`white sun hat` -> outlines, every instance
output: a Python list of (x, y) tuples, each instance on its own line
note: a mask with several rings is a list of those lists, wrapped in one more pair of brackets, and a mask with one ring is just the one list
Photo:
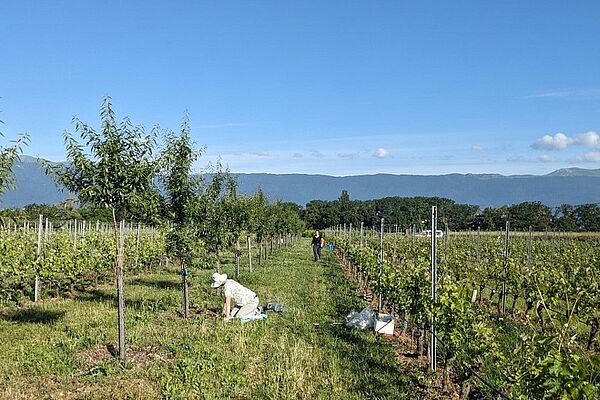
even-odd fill
[(211, 287), (214, 288), (220, 287), (223, 283), (224, 284), (227, 279), (227, 275), (225, 274), (214, 273), (212, 276), (212, 278)]

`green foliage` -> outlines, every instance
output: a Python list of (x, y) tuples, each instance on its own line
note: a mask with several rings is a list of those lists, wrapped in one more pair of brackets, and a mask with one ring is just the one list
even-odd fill
[(248, 199), (248, 229), (250, 232), (255, 234), (257, 242), (262, 242), (269, 233), (269, 222), (268, 201), (263, 191), (260, 189)]
[[(439, 280), (436, 302), (432, 301), (430, 291), (430, 242), (428, 238), (385, 235), (385, 260), (379, 285), (378, 237), (367, 234), (361, 247), (355, 234), (343, 233), (332, 238), (337, 246), (368, 280), (373, 289), (382, 293), (386, 303), (417, 326), (428, 328), (433, 316), (440, 347), (438, 353), (458, 381), (469, 381), (479, 395), (486, 397), (495, 396), (495, 392), (472, 375), (476, 374), (514, 399), (579, 398), (595, 398), (600, 391), (600, 359), (593, 350), (598, 341), (595, 337), (600, 323), (600, 276), (597, 269), (600, 253), (596, 237), (570, 237), (542, 234), (531, 236), (520, 234), (511, 235), (509, 256), (504, 256), (504, 235), (488, 233), (456, 234), (438, 243), (438, 264)], [(505, 279), (508, 292), (507, 313), (501, 315), (498, 294), (492, 297), (489, 293), (498, 293)], [(487, 293), (481, 301), (477, 296), (472, 302), (473, 290), (480, 296), (482, 290)], [(534, 307), (539, 308), (538, 315), (531, 315)]]
[(528, 230), (530, 226), (535, 231), (555, 230), (566, 231), (600, 231), (600, 204), (586, 204), (574, 206), (565, 204), (553, 209), (539, 202), (525, 202), (508, 206), (507, 205), (496, 208), (489, 207), (480, 212), (478, 205), (458, 204), (449, 199), (434, 197), (416, 197), (412, 198), (390, 197), (381, 199), (362, 201), (351, 200), (347, 191), (343, 191), (339, 199), (333, 201), (313, 200), (308, 203), (302, 216), (307, 226), (318, 230), (345, 224), (356, 227), (363, 223), (365, 227), (378, 227), (377, 209), (381, 211), (387, 226), (397, 226), (402, 230), (414, 227), (419, 230), (426, 229), (430, 215), (431, 206), (437, 206), (439, 222), (443, 225), (447, 223), (450, 230), (462, 230), (473, 229), (496, 230), (503, 229), (508, 220), (513, 230)]
[[(306, 256), (307, 242), (303, 241), (299, 245), (287, 247), (264, 262), (255, 273), (242, 275), (239, 282), (258, 293), (262, 304), (278, 300), (290, 308), (287, 315), (270, 314), (266, 320), (243, 324), (238, 321), (225, 322), (200, 310), (218, 310), (222, 301), (208, 285), (212, 271), (198, 271), (192, 279), (191, 301), (198, 312), (185, 321), (173, 313), (180, 301), (179, 280), (175, 269), (150, 273), (127, 280), (129, 345), (131, 360), (123, 366), (109, 355), (105, 345), (115, 340), (115, 333), (109, 328), (114, 318), (110, 290), (100, 289), (80, 298), (49, 302), (0, 314), (0, 398), (58, 398), (68, 396), (128, 399), (331, 399), (399, 399), (424, 398), (422, 388), (411, 380), (410, 372), (399, 361), (390, 342), (365, 331), (351, 330), (323, 323), (341, 320), (351, 310), (362, 306), (362, 299), (332, 258), (316, 264)], [(231, 273), (231, 266), (224, 266), (224, 272)]]
[[(72, 232), (60, 230), (50, 234), (49, 239), (42, 245), (42, 257), (37, 272), (40, 278), (43, 297), (55, 297), (86, 289), (91, 286), (107, 282), (114, 275), (114, 257), (115, 251), (114, 236), (112, 232), (101, 232), (89, 230), (74, 243)], [(32, 298), (36, 263), (37, 233), (33, 231), (28, 232), (19, 231), (0, 233), (0, 305), (19, 303)], [(150, 231), (142, 229), (138, 238), (135, 230), (125, 236), (125, 266), (128, 272), (134, 274), (159, 265), (161, 257), (165, 254), (165, 238), (159, 231)]]
[(167, 247), (168, 251), (182, 261), (187, 259), (188, 263), (193, 256), (197, 236), (194, 222), (199, 192), (199, 182), (191, 174), (191, 169), (198, 156), (191, 142), (189, 121), (186, 114), (183, 121), (180, 136), (175, 136), (171, 131), (166, 134), (166, 146), (161, 156), (162, 172), (161, 176), (166, 193), (167, 216), (172, 227), (167, 236)]
[(271, 216), (270, 234), (282, 236), (291, 233), (300, 233), (304, 230), (304, 225), (300, 219), (298, 210), (295, 204), (291, 203), (286, 203), (278, 201), (270, 205), (268, 211)]
[(78, 119), (74, 119), (75, 129), (83, 144), (79, 143), (73, 134), (65, 133), (64, 137), (68, 164), (46, 165), (50, 173), (68, 190), (77, 194), (80, 203), (113, 209), (117, 220), (128, 218), (144, 221), (160, 209), (158, 192), (153, 188), (153, 180), (159, 167), (153, 158), (153, 150), (156, 143), (156, 131), (146, 134), (142, 126), (133, 126), (127, 118), (117, 124), (109, 97), (106, 97), (101, 108), (101, 129), (98, 133), (91, 127)]
[(66, 221), (77, 219), (78, 220), (108, 222), (112, 222), (112, 215), (110, 210), (105, 208), (92, 206), (82, 207), (75, 207), (72, 201), (66, 201), (57, 205), (39, 204), (28, 204), (22, 208), (6, 209), (0, 211), (0, 216), (11, 220), (15, 223), (19, 221), (36, 221), (40, 214), (54, 223), (62, 225)]
[(209, 182), (199, 195), (198, 204), (196, 211), (198, 227), (198, 235), (205, 245), (208, 252), (216, 258), (223, 248), (232, 243), (232, 236), (229, 230), (229, 219), (222, 216), (222, 212), (225, 208), (226, 200), (226, 196), (232, 196), (236, 188), (231, 186), (235, 184), (228, 171), (223, 169), (220, 163), (217, 164)]
[[(0, 196), (6, 188), (11, 188), (14, 183), (14, 179), (12, 173), (12, 166), (22, 153), (22, 148), (29, 143), (29, 135), (22, 135), (15, 140), (8, 146), (0, 146)], [(0, 138), (4, 136), (0, 131)]]
[(514, 353), (518, 357), (519, 363), (514, 364), (511, 373), (514, 389), (515, 399), (592, 399), (597, 397), (597, 375), (600, 368), (600, 358), (595, 355), (591, 357), (581, 353), (570, 345), (559, 347), (560, 337), (556, 335), (544, 336), (537, 334), (531, 335), (522, 335)]
[(434, 197), (416, 197), (412, 198), (390, 197), (381, 199), (361, 201), (351, 200), (347, 191), (343, 191), (339, 199), (332, 201), (314, 200), (308, 203), (304, 215), (304, 220), (308, 226), (317, 229), (323, 229), (328, 227), (346, 224), (351, 224), (355, 227), (359, 226), (362, 221), (365, 227), (378, 226), (379, 220), (376, 214), (376, 210), (381, 210), (387, 225), (397, 225), (402, 228), (415, 227), (423, 229), (430, 214), (431, 205), (437, 205), (440, 219), (448, 223), (450, 228), (455, 230), (462, 229), (467, 229), (478, 211), (478, 206), (458, 204), (449, 199)]
[(239, 240), (242, 233), (248, 229), (248, 207), (249, 203), (245, 197), (237, 194), (237, 183), (228, 172), (225, 177), (225, 191), (220, 203), (220, 207), (219, 218), (221, 219), (224, 229), (221, 233), (226, 246), (233, 246)]

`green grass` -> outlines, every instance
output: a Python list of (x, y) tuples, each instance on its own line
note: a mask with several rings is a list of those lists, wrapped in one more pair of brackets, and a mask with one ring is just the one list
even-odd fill
[[(107, 398), (124, 399), (128, 398), (285, 399), (313, 399), (414, 398), (409, 381), (396, 358), (394, 349), (388, 341), (368, 331), (349, 330), (342, 325), (330, 325), (329, 322), (341, 322), (350, 310), (363, 308), (361, 296), (332, 257), (325, 256), (319, 263), (313, 262), (308, 242), (304, 241), (281, 250), (261, 265), (257, 265), (254, 273), (243, 272), (238, 280), (258, 293), (262, 305), (271, 300), (281, 302), (290, 310), (287, 314), (269, 314), (268, 319), (245, 324), (235, 321), (227, 322), (197, 314), (185, 321), (178, 316), (181, 300), (177, 270), (166, 271), (129, 279), (126, 286), (126, 320), (128, 345), (137, 348), (151, 347), (157, 356), (147, 363), (132, 360), (122, 365), (111, 357), (92, 362), (85, 356), (93, 353), (106, 354), (105, 344), (116, 343), (116, 314), (113, 288), (96, 289), (73, 299), (50, 301), (25, 309), (4, 310), (0, 315), (0, 398)], [(190, 294), (192, 307), (220, 311), (221, 298), (208, 284), (211, 271), (192, 271)], [(227, 265), (224, 271), (232, 275), (232, 265)]]

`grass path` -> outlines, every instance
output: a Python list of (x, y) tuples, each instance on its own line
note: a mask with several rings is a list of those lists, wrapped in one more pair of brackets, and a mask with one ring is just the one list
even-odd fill
[[(128, 280), (126, 288), (126, 305), (127, 338), (133, 360), (122, 366), (107, 354), (106, 343), (116, 343), (116, 314), (113, 288), (97, 289), (73, 299), (48, 301), (27, 309), (1, 311), (0, 316), (0, 398), (74, 398), (97, 399), (155, 398), (258, 399), (338, 399), (411, 398), (409, 379), (405, 377), (389, 343), (371, 331), (348, 330), (342, 325), (329, 326), (328, 322), (342, 321), (351, 309), (359, 310), (364, 306), (356, 289), (346, 278), (333, 257), (327, 255), (318, 263), (313, 262), (308, 242), (302, 242), (281, 250), (249, 274), (244, 272), (238, 281), (257, 292), (263, 305), (268, 301), (280, 301), (290, 310), (286, 315), (270, 314), (267, 320), (241, 324), (237, 321), (227, 322), (198, 313), (188, 320), (180, 319), (176, 311), (180, 308), (179, 276), (175, 270), (147, 275)], [(221, 298), (208, 284), (211, 271), (192, 271), (191, 302), (195, 309), (220, 310)], [(226, 266), (225, 272), (232, 273), (232, 267)]]

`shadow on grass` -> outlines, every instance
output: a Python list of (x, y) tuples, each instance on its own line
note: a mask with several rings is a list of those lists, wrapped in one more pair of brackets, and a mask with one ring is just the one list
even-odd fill
[[(382, 338), (376, 337), (372, 330), (364, 331), (346, 328), (344, 325), (328, 327), (321, 331), (321, 339), (324, 345), (335, 349), (341, 356), (347, 360), (349, 368), (356, 381), (354, 390), (367, 398), (400, 398), (403, 393), (407, 394), (411, 386), (401, 366), (396, 358), (394, 348)], [(326, 280), (329, 287), (336, 316), (345, 316), (353, 309), (360, 311), (365, 305), (354, 284), (348, 280), (344, 273), (333, 258), (328, 258), (324, 267)]]
[(52, 324), (61, 319), (64, 315), (66, 311), (48, 310), (35, 307), (33, 308), (23, 309), (9, 312), (5, 314), (0, 314), (0, 319), (8, 321), (24, 323)]
[(81, 293), (75, 298), (79, 301), (98, 302), (108, 301), (106, 302), (116, 302), (117, 298), (116, 297), (116, 293), (105, 293), (104, 291), (96, 289), (92, 289)]
[[(126, 289), (125, 296), (125, 306), (126, 310), (145, 311), (151, 311), (153, 312), (164, 311), (175, 308), (179, 305), (173, 303), (172, 299), (165, 297), (147, 297), (141, 298), (128, 294)], [(101, 290), (93, 289), (80, 294), (77, 298), (78, 301), (87, 302), (111, 302), (116, 308), (117, 302), (117, 298), (116, 293), (107, 293)]]
[(131, 280), (130, 284), (135, 285), (145, 286), (153, 288), (164, 289), (181, 289), (181, 282), (175, 282), (170, 280), (164, 279), (160, 279), (156, 280), (145, 277), (142, 277)]

